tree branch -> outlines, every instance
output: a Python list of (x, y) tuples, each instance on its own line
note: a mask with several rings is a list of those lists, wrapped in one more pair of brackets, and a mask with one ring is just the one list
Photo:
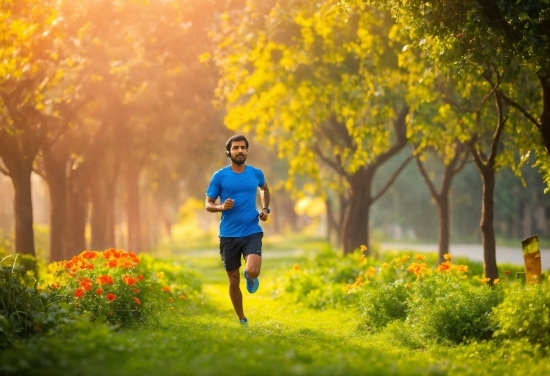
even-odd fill
[(536, 125), (539, 130), (541, 130), (542, 126), (540, 122), (535, 118), (522, 106), (521, 105), (505, 95), (506, 94), (502, 94), (502, 98), (510, 105), (518, 110), (529, 120), (534, 124)]
[(420, 172), (422, 177), (426, 184), (430, 193), (435, 200), (439, 202), (439, 194), (436, 189), (435, 186), (429, 177), (424, 167), (422, 162), (420, 160), (419, 155), (416, 155), (415, 158), (416, 164)]
[[(317, 141), (313, 146), (313, 150), (322, 161), (334, 170), (340, 175), (349, 180), (350, 176), (345, 170), (342, 166), (340, 162), (340, 164), (335, 162), (329, 158), (325, 156), (320, 147), (318, 143)], [(336, 156), (337, 159), (340, 156)]]
[(405, 159), (399, 167), (393, 174), (386, 184), (376, 195), (372, 196), (371, 203), (375, 202), (386, 192), (406, 166), (410, 161), (410, 160), (414, 158), (413, 155), (411, 155)]

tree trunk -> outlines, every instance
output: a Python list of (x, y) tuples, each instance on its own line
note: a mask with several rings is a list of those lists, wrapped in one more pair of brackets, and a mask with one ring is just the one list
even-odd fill
[(64, 235), (65, 243), (65, 259), (69, 259), (74, 256), (87, 249), (86, 242), (85, 231), (87, 219), (89, 199), (88, 194), (88, 180), (87, 175), (80, 168), (71, 172), (68, 178), (67, 193), (67, 214), (66, 231)]
[(137, 253), (142, 252), (142, 238), (140, 208), (139, 176), (140, 175), (139, 168), (129, 165), (131, 166), (126, 166), (125, 176), (126, 190), (126, 203), (127, 225), (127, 237), (128, 250)]
[(14, 202), (15, 224), (15, 249), (17, 253), (36, 256), (34, 243), (33, 220), (33, 215), (31, 189), (31, 176), (32, 168), (31, 163), (21, 163), (18, 169), (11, 168), (10, 171), (15, 193)]
[(364, 254), (369, 254), (369, 218), (370, 208), (373, 202), (370, 195), (374, 174), (368, 174), (363, 172), (354, 176), (349, 202), (347, 206), (343, 224), (342, 243), (343, 252), (345, 255), (351, 253), (362, 245), (367, 245), (367, 252)]
[(93, 250), (103, 250), (109, 248), (115, 247), (114, 218), (115, 190), (115, 186), (114, 182), (107, 182), (105, 176), (98, 176), (97, 180), (91, 189), (92, 212), (91, 213), (91, 241), (90, 248)]
[(441, 263), (445, 261), (444, 256), (445, 254), (449, 253), (450, 235), (450, 219), (449, 200), (449, 196), (448, 192), (440, 194), (442, 195), (439, 198), (437, 207), (438, 209), (438, 251), (439, 249), (438, 258), (438, 262)]
[(51, 208), (50, 219), (50, 235), (49, 258), (50, 262), (63, 260), (67, 259), (64, 242), (64, 235), (66, 231), (67, 205), (67, 192), (66, 163), (65, 154), (57, 150), (52, 150), (51, 148), (47, 150), (43, 150), (43, 157), (46, 181), (48, 184)]
[(498, 277), (498, 271), (496, 261), (496, 245), (494, 227), (494, 199), (495, 173), (493, 169), (487, 169), (482, 175), (483, 186), (482, 199), (482, 209), (480, 225), (481, 231), (484, 256), (484, 273), (485, 277), (490, 278), (491, 282)]
[(543, 107), (542, 112), (540, 118), (540, 129), (543, 141), (544, 144), (548, 153), (550, 153), (550, 73), (540, 73), (538, 77), (542, 87), (542, 93)]

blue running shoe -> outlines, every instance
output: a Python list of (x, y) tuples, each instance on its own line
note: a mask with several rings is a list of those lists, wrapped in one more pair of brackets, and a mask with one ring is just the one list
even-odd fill
[(248, 278), (246, 271), (245, 269), (243, 273), (243, 274), (246, 280), (246, 287), (248, 292), (250, 293), (254, 293), (258, 290), (259, 286), (259, 280), (256, 278)]
[(244, 318), (239, 320), (239, 324), (243, 325), (244, 326), (248, 326), (248, 322), (247, 318)]

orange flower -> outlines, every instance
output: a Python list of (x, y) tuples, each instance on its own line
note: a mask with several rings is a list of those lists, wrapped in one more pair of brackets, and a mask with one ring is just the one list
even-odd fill
[(141, 305), (141, 301), (136, 297), (133, 298), (133, 299), (136, 304)]
[(110, 260), (107, 264), (108, 267), (112, 268), (116, 268), (118, 264), (117, 261), (118, 260)]
[(299, 271), (300, 269), (300, 268), (299, 264), (294, 264), (293, 268), (295, 271)]
[(375, 275), (377, 272), (376, 268), (372, 266), (370, 267), (369, 267), (365, 273), (365, 275), (368, 279), (371, 275)]
[(170, 297), (168, 299), (170, 302), (174, 302), (174, 299), (171, 297)]
[(468, 272), (468, 266), (466, 265), (459, 265), (457, 269), (458, 272), (460, 273), (464, 273)]
[(122, 278), (122, 279), (127, 285), (132, 286), (137, 282), (137, 279), (132, 277), (128, 275), (124, 275)]
[(180, 295), (179, 298), (180, 300), (184, 300), (185, 298), (185, 296), (184, 295)]
[(444, 259), (446, 260), (450, 260), (452, 259), (452, 255), (450, 253), (446, 253), (445, 255), (444, 253)]
[(112, 293), (110, 293), (106, 295), (106, 300), (110, 301), (114, 301), (116, 299), (116, 295)]
[(141, 281), (145, 280), (144, 279), (144, 278), (140, 273), (138, 276), (137, 274), (137, 279), (139, 279)]
[(128, 251), (128, 257), (134, 264), (138, 264), (140, 261), (137, 255), (134, 253), (130, 251), (129, 253)]
[(361, 286), (361, 282), (362, 278), (360, 275), (359, 278), (358, 276), (355, 282), (355, 286)]
[(446, 262), (442, 262), (436, 269), (437, 272), (440, 273), (444, 272), (445, 271), (450, 271), (451, 269), (451, 263), (448, 261), (444, 261)]
[(96, 294), (100, 296), (101, 295), (103, 294), (103, 289), (101, 288), (97, 288), (96, 290)]
[(403, 286), (408, 289), (411, 287), (410, 283), (407, 283)]
[(52, 284), (51, 283), (50, 287), (55, 289), (59, 289), (60, 288), (60, 284), (54, 284), (56, 283)]
[(494, 279), (493, 284), (495, 285), (499, 283), (499, 278), (495, 278), (497, 279)]
[(424, 263), (418, 263), (414, 262), (406, 269), (409, 271), (413, 273), (418, 277), (420, 277), (425, 270), (427, 269), (427, 265)]
[(113, 278), (111, 276), (107, 275), (103, 275), (98, 278), (98, 283), (101, 284), (108, 284), (112, 285), (114, 282)]
[(416, 260), (421, 261), (425, 259), (425, 255), (417, 254), (416, 253), (415, 258)]
[(168, 286), (164, 286), (163, 289), (164, 292), (169, 292), (170, 291), (170, 287)]
[(77, 288), (74, 293), (74, 296), (77, 298), (81, 298), (84, 294), (84, 290), (81, 288)]
[(365, 245), (361, 245), (360, 248), (361, 251), (364, 252), (367, 250), (367, 246)]
[(80, 257), (87, 259), (92, 259), (96, 257), (96, 253), (93, 251), (85, 250), (87, 251), (83, 251), (80, 255)]
[(406, 255), (405, 255), (403, 256), (402, 256), (401, 260), (403, 263), (409, 260), (410, 256)]
[(490, 278), (480, 278), (479, 280), (481, 284), (485, 284), (485, 283), (490, 281)]
[(511, 273), (510, 272), (509, 270), (506, 270), (505, 273), (507, 276)]
[(84, 290), (89, 291), (91, 290), (92, 286), (92, 282), (89, 278), (85, 277), (81, 282), (80, 285)]
[(137, 288), (133, 288), (133, 292), (135, 293), (139, 293), (141, 291)]

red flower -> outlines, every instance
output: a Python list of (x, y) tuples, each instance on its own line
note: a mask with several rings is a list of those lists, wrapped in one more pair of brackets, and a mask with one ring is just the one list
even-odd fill
[(122, 279), (127, 285), (132, 286), (138, 281), (134, 278), (128, 275), (124, 275), (122, 278)]
[(164, 292), (169, 292), (170, 291), (170, 287), (168, 286), (164, 286), (163, 289)]
[(101, 288), (97, 288), (96, 290), (96, 294), (98, 295), (102, 295), (103, 293), (103, 289)]
[(507, 276), (511, 273), (510, 272), (509, 270), (506, 270), (505, 273)]
[(96, 253), (93, 251), (85, 250), (87, 251), (84, 251), (79, 255), (83, 258), (88, 259), (92, 259), (96, 257)]
[(114, 282), (113, 278), (111, 276), (107, 275), (103, 275), (98, 278), (99, 282), (99, 284), (108, 284), (112, 285)]
[(115, 260), (110, 260), (107, 265), (111, 268), (116, 268), (117, 266), (117, 261)]
[(112, 293), (110, 293), (106, 295), (106, 300), (110, 301), (114, 301), (116, 299), (116, 295)]
[(77, 298), (81, 298), (84, 294), (84, 290), (80, 288), (77, 288), (74, 293), (74, 296)]
[(137, 274), (137, 279), (139, 279), (141, 281), (145, 280), (144, 279), (144, 278), (140, 273), (138, 276)]
[(133, 298), (133, 299), (136, 304), (141, 305), (141, 304), (140, 300), (136, 297)]
[(92, 282), (89, 278), (85, 278), (81, 281), (80, 285), (84, 290), (89, 291), (90, 291), (92, 286)]
[(171, 297), (170, 297), (168, 299), (170, 302), (174, 302), (174, 299)]

